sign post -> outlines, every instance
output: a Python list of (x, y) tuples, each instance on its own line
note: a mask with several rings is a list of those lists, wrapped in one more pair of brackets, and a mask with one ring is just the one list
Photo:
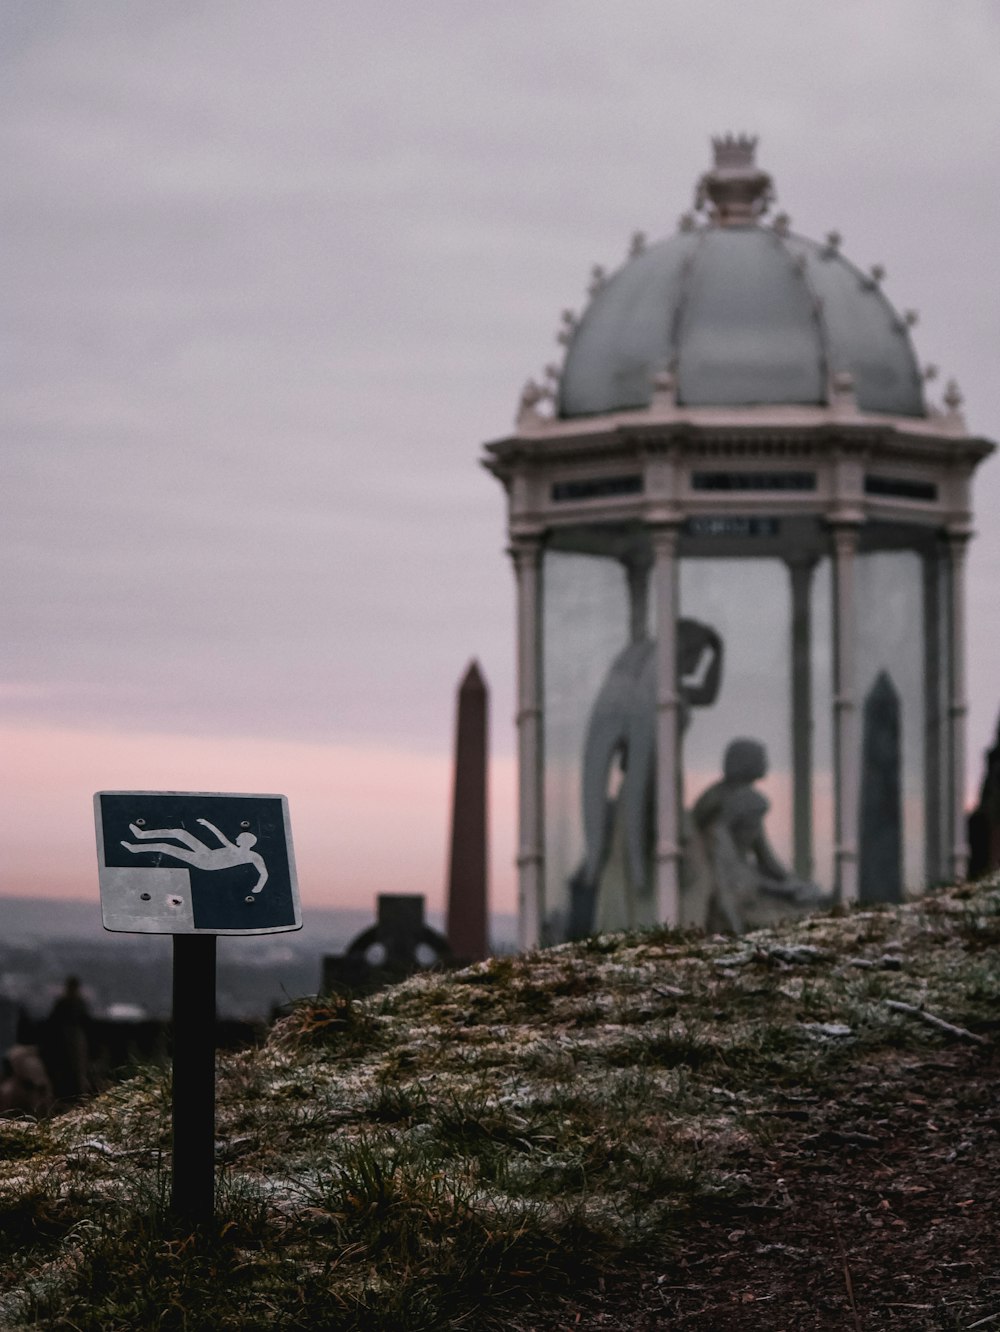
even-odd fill
[(171, 1210), (176, 1214), (197, 1224), (211, 1220), (214, 1206), (215, 1064), (216, 936), (175, 935), (173, 939), (173, 990), (172, 1175)]
[(214, 1205), (216, 936), (285, 932), (302, 928), (286, 798), (282, 796), (167, 792), (98, 792), (94, 799), (103, 926), (110, 931), (173, 934), (173, 1141), (171, 1209), (182, 1221), (197, 1225), (211, 1221)]

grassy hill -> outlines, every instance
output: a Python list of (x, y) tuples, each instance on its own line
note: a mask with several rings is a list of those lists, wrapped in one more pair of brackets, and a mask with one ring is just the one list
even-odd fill
[(265, 1047), (225, 1057), (219, 1067), (217, 1224), (208, 1235), (187, 1235), (169, 1220), (169, 1086), (152, 1068), (87, 1105), (44, 1124), (0, 1119), (0, 1327), (62, 1329), (454, 1329), (865, 1329), (1000, 1328), (1000, 1244), (997, 1237), (1000, 1092), (994, 1037), (1000, 1023), (1000, 886), (990, 882), (939, 891), (903, 908), (850, 911), (733, 941), (658, 932), (601, 938), (413, 980), (363, 1002), (307, 1001), (274, 1029)]

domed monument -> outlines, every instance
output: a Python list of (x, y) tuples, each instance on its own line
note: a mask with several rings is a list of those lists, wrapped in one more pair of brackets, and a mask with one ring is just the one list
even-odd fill
[(964, 871), (964, 580), (973, 470), (995, 447), (966, 431), (958, 389), (950, 382), (940, 407), (929, 404), (909, 331), (916, 317), (898, 314), (882, 292), (882, 268), (862, 272), (844, 257), (835, 231), (820, 243), (794, 234), (787, 215), (770, 216), (775, 186), (755, 161), (756, 140), (729, 136), (714, 141), (714, 165), (697, 183), (694, 208), (673, 236), (652, 244), (637, 232), (624, 265), (610, 275), (595, 266), (584, 314), (563, 314), (564, 362), (523, 389), (514, 435), (486, 445), (485, 465), (504, 484), (517, 591), (520, 929), (522, 946), (659, 921), (739, 931), (831, 901), (889, 900)]

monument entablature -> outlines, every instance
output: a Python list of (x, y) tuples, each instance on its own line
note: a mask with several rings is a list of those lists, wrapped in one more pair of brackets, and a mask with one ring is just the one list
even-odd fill
[(729, 137), (715, 141), (716, 164), (698, 183), (695, 208), (672, 237), (651, 244), (636, 235), (621, 270), (595, 268), (584, 313), (562, 312), (564, 363), (525, 385), (513, 434), (486, 445), (484, 464), (505, 486), (518, 596), (521, 929), (524, 944), (661, 921), (740, 929), (829, 900), (888, 900), (964, 870), (964, 550), (972, 529), (972, 473), (995, 445), (968, 432), (953, 381), (939, 406), (929, 405), (910, 335), (915, 315), (899, 315), (884, 296), (880, 264), (863, 273), (844, 258), (835, 231), (822, 244), (795, 235), (785, 214), (766, 224), (774, 183), (755, 163), (755, 140)]

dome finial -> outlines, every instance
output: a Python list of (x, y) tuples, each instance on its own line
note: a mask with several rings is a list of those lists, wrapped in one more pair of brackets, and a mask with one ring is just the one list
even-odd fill
[(755, 153), (758, 141), (757, 136), (727, 134), (723, 136), (712, 136), (715, 169), (732, 169), (753, 168), (755, 164)]
[(695, 207), (699, 211), (707, 208), (712, 223), (723, 226), (752, 224), (767, 211), (775, 196), (771, 177), (755, 165), (755, 153), (758, 140), (753, 136), (728, 134), (712, 139), (714, 154), (714, 168), (701, 177), (696, 190)]

